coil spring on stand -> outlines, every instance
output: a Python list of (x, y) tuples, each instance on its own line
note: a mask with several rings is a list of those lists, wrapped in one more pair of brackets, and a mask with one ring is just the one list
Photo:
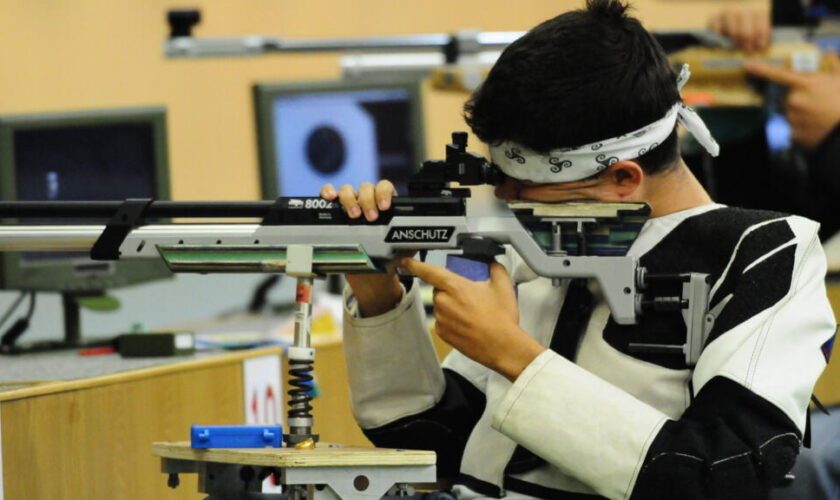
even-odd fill
[(288, 362), (290, 367), (288, 371), (290, 375), (289, 384), (293, 388), (288, 391), (289, 399), (289, 409), (287, 414), (289, 418), (311, 418), (311, 413), (312, 407), (310, 403), (312, 399), (311, 392), (313, 388), (312, 383), (314, 379), (312, 372), (314, 367), (312, 361), (298, 360), (289, 360)]

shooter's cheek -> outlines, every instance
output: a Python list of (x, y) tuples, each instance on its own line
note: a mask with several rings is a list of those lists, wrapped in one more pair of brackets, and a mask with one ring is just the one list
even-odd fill
[(523, 187), (519, 193), (520, 199), (538, 202), (553, 203), (580, 200), (589, 200), (596, 199), (591, 189), (566, 189), (560, 190), (547, 187), (541, 186), (539, 187)]
[(508, 201), (520, 199), (520, 194), (521, 184), (517, 181), (509, 177), (506, 177), (503, 182), (496, 186), (494, 192), (497, 199)]

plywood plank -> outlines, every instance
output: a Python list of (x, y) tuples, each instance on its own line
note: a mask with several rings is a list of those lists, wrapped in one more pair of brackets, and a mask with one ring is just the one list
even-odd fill
[(166, 458), (247, 465), (286, 467), (326, 467), (429, 465), (435, 464), (435, 453), (430, 451), (395, 449), (347, 447), (320, 443), (315, 449), (273, 448), (247, 449), (210, 449), (202, 450), (190, 448), (190, 442), (156, 442), (151, 449), (155, 455)]

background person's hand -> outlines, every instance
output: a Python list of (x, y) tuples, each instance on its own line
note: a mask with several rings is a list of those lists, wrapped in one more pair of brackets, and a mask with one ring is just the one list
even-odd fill
[(720, 34), (732, 40), (736, 47), (747, 52), (754, 52), (766, 49), (770, 44), (772, 33), (770, 12), (745, 9), (736, 9), (726, 9), (713, 16), (709, 21), (708, 26), (710, 30)]
[[(357, 301), (361, 315), (365, 317), (380, 315), (393, 309), (400, 301), (402, 297), (402, 289), (395, 271), (395, 265), (391, 262), (386, 273), (366, 274), (346, 274), (345, 278), (352, 289)], [(390, 209), (392, 198), (397, 194), (394, 185), (389, 181), (383, 180), (375, 185), (366, 183), (359, 186), (358, 191), (351, 185), (345, 185), (337, 190), (330, 184), (325, 185), (320, 192), (321, 197), (329, 201), (338, 200), (347, 213), (349, 217), (354, 219), (363, 217), (369, 221), (375, 221), (379, 216), (379, 211)]]
[(786, 86), (789, 90), (785, 104), (785, 113), (791, 127), (793, 141), (807, 150), (816, 148), (840, 122), (840, 58), (834, 53), (825, 54), (829, 67), (829, 73), (803, 73), (757, 61), (749, 61), (745, 68), (751, 75)]
[(441, 267), (406, 258), (399, 261), (400, 266), (434, 287), (435, 329), (440, 338), (471, 359), (499, 373), (512, 381), (545, 349), (519, 327), (519, 312), (513, 285), (504, 267), (496, 262), (491, 264), (491, 280), (482, 282), (474, 282)]

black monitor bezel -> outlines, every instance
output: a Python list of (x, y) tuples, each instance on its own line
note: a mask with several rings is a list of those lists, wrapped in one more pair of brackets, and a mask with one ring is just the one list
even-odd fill
[(261, 192), (263, 199), (273, 199), (278, 197), (280, 190), (276, 173), (277, 157), (274, 141), (275, 128), (271, 108), (273, 101), (279, 96), (350, 91), (358, 91), (388, 89), (408, 91), (410, 105), (411, 121), (414, 132), (414, 157), (415, 171), (419, 169), (421, 163), (425, 158), (426, 150), (423, 115), (422, 83), (416, 80), (398, 81), (388, 80), (382, 81), (368, 80), (362, 81), (320, 80), (314, 81), (271, 83), (257, 83), (253, 87)]
[[(166, 109), (160, 106), (6, 115), (0, 116), (0, 199), (12, 201), (17, 200), (17, 187), (15, 166), (14, 135), (16, 131), (63, 127), (134, 123), (149, 124), (153, 127), (156, 199), (170, 199), (169, 166)], [(13, 289), (31, 291), (47, 291), (81, 293), (94, 292), (170, 277), (171, 274), (162, 262), (142, 260), (107, 262), (97, 266), (83, 265), (65, 260), (47, 261), (22, 265), (20, 253), (5, 252), (0, 255), (0, 289)]]

